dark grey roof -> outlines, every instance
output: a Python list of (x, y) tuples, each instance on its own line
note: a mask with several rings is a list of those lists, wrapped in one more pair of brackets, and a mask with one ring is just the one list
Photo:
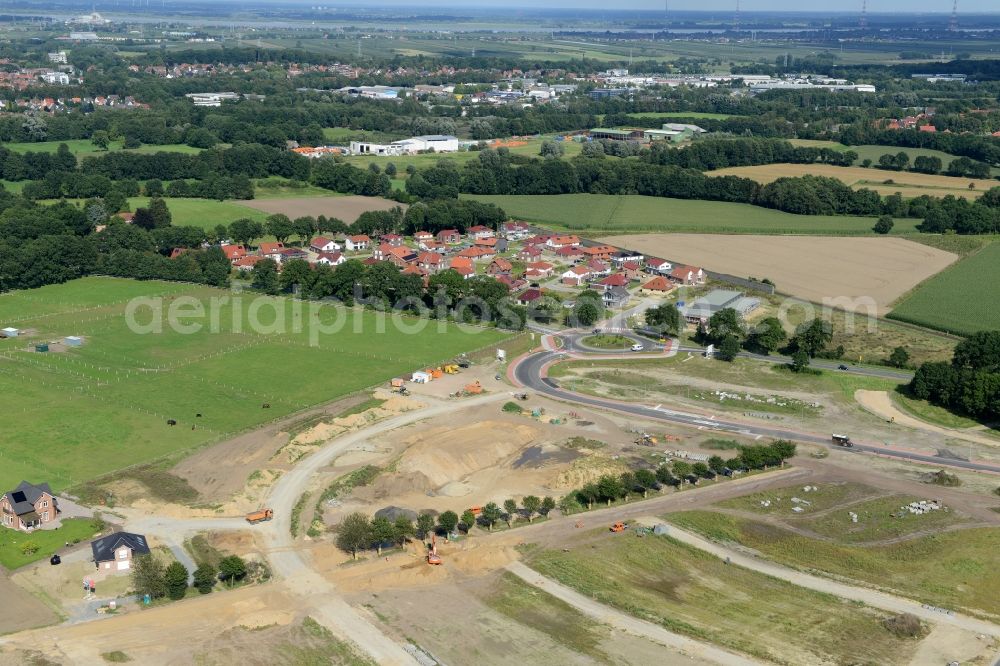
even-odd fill
[(145, 536), (126, 532), (118, 532), (96, 540), (91, 543), (94, 561), (99, 562), (112, 560), (116, 559), (114, 553), (123, 544), (128, 546), (133, 552), (133, 556), (151, 554)]
[(43, 493), (53, 494), (48, 483), (43, 483), (36, 485), (23, 480), (14, 490), (4, 494), (9, 500), (15, 514), (19, 516), (29, 513), (35, 510), (35, 503)]

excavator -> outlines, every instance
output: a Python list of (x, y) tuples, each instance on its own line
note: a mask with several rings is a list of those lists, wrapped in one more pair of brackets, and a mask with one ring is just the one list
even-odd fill
[(436, 550), (436, 534), (432, 534), (432, 543), (428, 553), (427, 552), (426, 560), (429, 565), (440, 565), (444, 562)]

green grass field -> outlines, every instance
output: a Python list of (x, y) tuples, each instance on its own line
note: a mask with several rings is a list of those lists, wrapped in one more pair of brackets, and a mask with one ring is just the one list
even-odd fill
[[(50, 557), (54, 553), (64, 547), (65, 543), (73, 543), (89, 539), (97, 532), (92, 525), (92, 519), (63, 519), (59, 528), (55, 530), (37, 530), (30, 534), (7, 528), (0, 528), (0, 566), (12, 570), (41, 559)], [(35, 544), (38, 550), (32, 553), (25, 553), (23, 549), (26, 544)]]
[[(220, 224), (227, 225), (239, 218), (248, 218), (263, 222), (269, 214), (234, 202), (195, 198), (166, 198), (165, 200), (172, 216), (172, 224), (179, 226), (194, 226), (209, 230)], [(140, 197), (129, 199), (132, 210), (149, 203), (147, 198)]]
[[(52, 153), (56, 152), (60, 144), (66, 143), (71, 153), (79, 157), (106, 152), (93, 145), (89, 139), (72, 139), (74, 140), (37, 142), (16, 142), (0, 144), (9, 150), (20, 153), (31, 152), (41, 152)], [(135, 149), (131, 149), (127, 152), (150, 153), (163, 152), (200, 153), (202, 149), (188, 146), (184, 144), (167, 144), (165, 145), (144, 145)], [(117, 151), (122, 150), (122, 141), (112, 141), (109, 146), (109, 151)]]
[(984, 330), (1000, 329), (1000, 307), (996, 307), (1000, 277), (1000, 242), (993, 242), (978, 252), (965, 258), (921, 284), (899, 302), (888, 316), (891, 318), (961, 335), (967, 335)]
[[(382, 382), (390, 378), (504, 339), (504, 334), (488, 328), (468, 332), (408, 318), (405, 323), (419, 331), (406, 335), (392, 320), (373, 313), (326, 305), (318, 309), (317, 320), (325, 325), (342, 324), (340, 331), (320, 336), (315, 346), (310, 343), (310, 304), (175, 283), (135, 281), (97, 277), (0, 296), (0, 323), (29, 331), (22, 337), (0, 341), (0, 388), (7, 396), (4, 405), (5, 444), (0, 451), (0, 488), (22, 480), (47, 481), (58, 490), (123, 467), (151, 461), (183, 451)], [(163, 333), (140, 334), (130, 331), (124, 316), (130, 298), (163, 296), (166, 300), (155, 308), (165, 321)], [(203, 330), (184, 335), (168, 326), (167, 308), (180, 296), (206, 311)], [(85, 336), (85, 345), (65, 352), (34, 353), (32, 342), (59, 340), (68, 335)], [(216, 332), (210, 331), (213, 299), (229, 299), (218, 302)], [(135, 319), (149, 323), (155, 310), (145, 307)], [(260, 327), (251, 327), (251, 314), (259, 311)], [(177, 419), (177, 427), (167, 426), (166, 419)]]
[(611, 535), (604, 529), (601, 537), (586, 535), (588, 542), (565, 551), (549, 550), (529, 551), (529, 566), (593, 599), (676, 632), (702, 639), (773, 663), (859, 663), (906, 664), (917, 642), (897, 639), (881, 626), (881, 612), (793, 585), (743, 568), (730, 566), (718, 558), (665, 537), (650, 535), (638, 540), (630, 533)]
[[(823, 140), (791, 139), (792, 145), (813, 147), (828, 148), (843, 152), (849, 150), (859, 154), (855, 165), (860, 166), (863, 160), (870, 159), (873, 164), (877, 164), (880, 157), (885, 154), (897, 155), (900, 151), (909, 155), (911, 166), (917, 156), (927, 156), (938, 157), (942, 162), (943, 169), (947, 168), (957, 156), (933, 149), (900, 147), (880, 145), (870, 145), (848, 146), (839, 142)], [(991, 172), (993, 177), (1000, 176), (1000, 169), (992, 167)], [(873, 179), (878, 179), (877, 174), (884, 172), (882, 170), (874, 169)]]
[(773, 525), (707, 511), (692, 511), (669, 515), (669, 521), (718, 541), (738, 543), (757, 550), (775, 561), (793, 567), (823, 572), (889, 590), (926, 603), (980, 615), (992, 615), (995, 619), (1000, 613), (1000, 578), (992, 574), (997, 550), (1000, 546), (1000, 528), (973, 528), (914, 538), (886, 545), (868, 547), (841, 542), (807, 538)]
[[(747, 204), (625, 195), (567, 194), (563, 195), (462, 195), (472, 199), (495, 203), (509, 214), (522, 219), (583, 233), (676, 232), (770, 234), (872, 235), (873, 218), (842, 216), (801, 216)], [(916, 220), (897, 219), (893, 234), (915, 232)]]

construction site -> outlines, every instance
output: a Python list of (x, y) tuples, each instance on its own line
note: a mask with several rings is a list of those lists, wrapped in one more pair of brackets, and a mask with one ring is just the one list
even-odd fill
[[(143, 611), (127, 602), (127, 583), (101, 581), (95, 600), (82, 600), (73, 579), (87, 570), (83, 556), (67, 555), (62, 569), (41, 561), (13, 575), (11, 600), (41, 624), (70, 618), (58, 634), (11, 624), (0, 644), (0, 663), (99, 663), (105, 653), (121, 653), (140, 663), (280, 663), (283, 646), (296, 645), (302, 660), (318, 654), (331, 663), (469, 663), (497, 664), (546, 662), (728, 664), (775, 663), (986, 664), (1000, 649), (999, 609), (971, 577), (943, 596), (895, 579), (890, 586), (838, 568), (828, 572), (846, 591), (826, 590), (824, 548), (850, 548), (882, 556), (935, 537), (976, 534), (955, 556), (975, 560), (1000, 535), (1000, 519), (982, 474), (958, 471), (959, 488), (926, 484), (927, 466), (857, 454), (841, 446), (800, 443), (794, 458), (775, 468), (680, 477), (678, 487), (658, 483), (613, 501), (598, 500), (590, 511), (578, 498), (582, 488), (643, 469), (690, 468), (765, 442), (758, 436), (669, 423), (558, 400), (511, 382), (509, 361), (492, 356), (418, 369), (374, 391), (206, 449), (177, 463), (168, 473), (193, 488), (195, 500), (159, 500), (139, 478), (115, 483), (115, 506), (106, 508), (107, 519), (149, 534), (155, 553), (216, 551), (270, 564), (272, 579)], [(343, 522), (355, 514), (413, 522), (429, 514), (431, 530), (350, 553), (338, 540)], [(776, 570), (734, 564), (741, 550), (725, 551), (734, 540), (761, 551), (760, 534), (797, 540), (785, 553), (766, 551)], [(914, 612), (919, 630), (908, 636), (890, 630), (901, 609)], [(668, 391), (656, 398), (680, 407), (696, 405), (688, 396)], [(91, 617), (95, 602), (107, 606), (109, 597), (121, 599), (114, 613)], [(851, 413), (841, 397), (819, 398), (828, 411)], [(812, 552), (818, 560), (816, 577), (798, 579)], [(529, 509), (528, 497), (552, 498), (556, 507)], [(816, 418), (805, 412), (782, 416), (806, 427)], [(448, 513), (474, 520), (442, 530)], [(584, 389), (600, 393), (602, 376), (590, 376)], [(716, 545), (720, 526), (739, 532)], [(867, 436), (863, 419), (854, 419), (852, 432)], [(233, 465), (219, 468), (219, 456), (231, 456)], [(771, 623), (776, 613), (787, 619), (780, 627)]]

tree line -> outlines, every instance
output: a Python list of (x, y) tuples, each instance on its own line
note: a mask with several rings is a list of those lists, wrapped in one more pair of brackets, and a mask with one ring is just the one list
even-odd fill
[(137, 555), (132, 562), (130, 575), (133, 592), (141, 597), (148, 596), (150, 600), (166, 598), (177, 601), (185, 597), (189, 588), (189, 578), (192, 578), (192, 586), (202, 594), (211, 593), (219, 581), (230, 588), (246, 580), (265, 581), (271, 577), (267, 566), (257, 561), (247, 562), (238, 556), (232, 555), (221, 558), (216, 566), (209, 562), (200, 563), (191, 577), (187, 568), (180, 562), (175, 560), (167, 564), (152, 554)]
[(975, 334), (959, 343), (955, 348), (951, 362), (928, 362), (921, 365), (908, 386), (909, 393), (914, 397), (976, 419), (989, 422), (1000, 418), (1000, 331), (983, 331)]
[(608, 506), (617, 501), (627, 501), (634, 496), (640, 495), (645, 498), (650, 491), (660, 491), (664, 487), (678, 488), (685, 484), (696, 485), (700, 480), (716, 478), (720, 475), (730, 476), (735, 472), (743, 472), (781, 466), (796, 453), (796, 444), (785, 440), (776, 440), (770, 444), (741, 446), (736, 454), (727, 460), (715, 454), (706, 461), (692, 462), (680, 459), (651, 468), (647, 467), (636, 467), (618, 475), (606, 474), (565, 496), (559, 503), (560, 510), (567, 513), (584, 509), (593, 509), (595, 503), (601, 502)]

